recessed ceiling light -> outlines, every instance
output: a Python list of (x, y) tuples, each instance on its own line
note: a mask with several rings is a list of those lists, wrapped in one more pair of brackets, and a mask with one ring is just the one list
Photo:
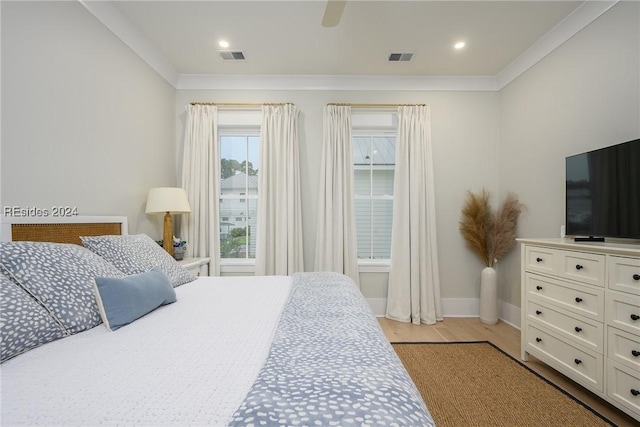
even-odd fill
[(223, 40), (222, 40), (220, 41), (219, 42), (219, 46), (223, 48), (227, 48), (229, 47), (229, 43), (227, 41)]
[(461, 49), (465, 46), (465, 42), (461, 41), (457, 42), (454, 46), (455, 49)]

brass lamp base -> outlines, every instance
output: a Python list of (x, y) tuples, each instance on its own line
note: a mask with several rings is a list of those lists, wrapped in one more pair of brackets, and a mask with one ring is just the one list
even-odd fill
[(173, 231), (172, 216), (170, 212), (166, 212), (164, 219), (164, 228), (163, 243), (163, 247), (172, 257), (174, 256), (173, 235)]

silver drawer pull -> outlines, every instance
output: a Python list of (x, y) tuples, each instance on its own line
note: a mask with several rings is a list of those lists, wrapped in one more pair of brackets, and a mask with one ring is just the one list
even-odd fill
[(582, 328), (577, 326), (574, 328), (577, 333), (581, 332), (582, 330)]

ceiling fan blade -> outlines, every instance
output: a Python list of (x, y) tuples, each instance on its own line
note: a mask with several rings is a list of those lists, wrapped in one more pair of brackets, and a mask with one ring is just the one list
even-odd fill
[(340, 22), (346, 2), (346, 0), (327, 0), (327, 2), (322, 22), (322, 27), (334, 27)]

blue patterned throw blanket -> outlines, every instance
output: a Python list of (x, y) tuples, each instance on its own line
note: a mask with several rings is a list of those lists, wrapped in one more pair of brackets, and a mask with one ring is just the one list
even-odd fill
[(435, 425), (418, 391), (378, 325), (366, 302), (353, 282), (344, 275), (333, 273), (299, 273), (294, 276), (290, 299), (281, 316), (267, 360), (245, 400), (230, 420), (230, 426), (430, 426)]

